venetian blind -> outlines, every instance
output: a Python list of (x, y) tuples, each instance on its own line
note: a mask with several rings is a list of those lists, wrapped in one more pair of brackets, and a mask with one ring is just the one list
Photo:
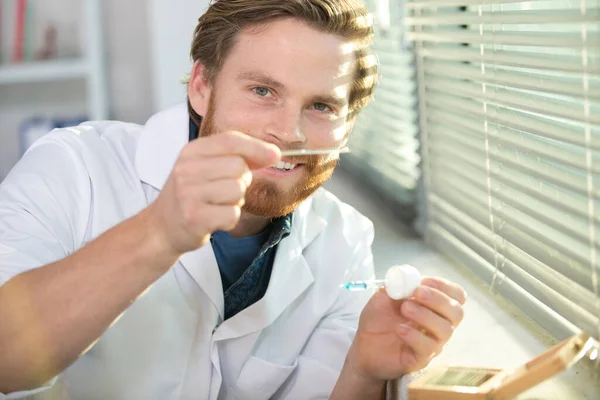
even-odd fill
[(409, 38), (415, 45), (420, 97), (420, 123), (422, 135), (428, 218), (426, 238), (440, 250), (469, 266), (497, 291), (512, 301), (558, 338), (564, 338), (582, 329), (600, 337), (600, 312), (598, 250), (600, 232), (600, 0), (551, 0), (529, 1), (507, 0), (415, 0), (406, 4)]

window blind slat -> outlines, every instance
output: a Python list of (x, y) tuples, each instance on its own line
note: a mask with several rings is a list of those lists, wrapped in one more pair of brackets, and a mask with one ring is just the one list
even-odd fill
[[(578, 195), (572, 192), (550, 184), (541, 180), (536, 180), (529, 176), (505, 167), (501, 169), (494, 169), (490, 171), (489, 176), (493, 181), (501, 182), (501, 184), (513, 190), (523, 193), (560, 210), (574, 215), (582, 219), (590, 218), (587, 212), (588, 200), (584, 195)], [(488, 179), (487, 171), (470, 158), (468, 156), (450, 160), (442, 155), (435, 163), (438, 170), (448, 174), (453, 173), (473, 182), (478, 182), (480, 185)], [(596, 212), (593, 219), (594, 223), (600, 224), (600, 201), (595, 201), (595, 208)]]
[[(574, 145), (566, 145), (562, 143), (554, 141), (549, 141), (544, 138), (539, 138), (529, 133), (494, 124), (488, 124), (487, 138), (497, 147), (505, 146), (536, 157), (540, 161), (559, 163), (575, 169), (581, 170), (581, 174), (585, 174), (586, 167), (586, 152), (585, 148)], [(472, 121), (470, 124), (453, 124), (454, 131), (467, 132), (483, 141), (485, 140), (485, 123)], [(590, 151), (591, 164), (590, 168), (592, 172), (600, 174), (600, 151)], [(439, 116), (432, 115), (430, 120), (435, 123), (437, 128), (443, 130), (447, 126), (452, 123), (453, 118), (439, 118)]]
[[(430, 108), (430, 119), (449, 124), (479, 133), (482, 125), (487, 120), (488, 126), (492, 126), (490, 131), (501, 130), (508, 130), (521, 132), (525, 135), (554, 142), (564, 144), (569, 148), (573, 147), (585, 149), (585, 127), (581, 126), (559, 123), (505, 108), (494, 108), (490, 113), (486, 114), (481, 103), (472, 102), (466, 106), (460, 104), (455, 108), (456, 112), (447, 112), (448, 108), (444, 107), (448, 99), (444, 99), (443, 103), (438, 102)], [(592, 141), (592, 154), (596, 155), (600, 148), (600, 129), (591, 129), (592, 140), (596, 141), (597, 145)], [(485, 115), (484, 122), (475, 118), (479, 115)], [(578, 165), (582, 164), (581, 160), (569, 160)], [(596, 170), (597, 166), (595, 164), (591, 167)]]
[(389, 45), (387, 46), (387, 51), (381, 51), (377, 53), (377, 56), (381, 65), (381, 70), (392, 74), (396, 77), (402, 77), (408, 80), (414, 75), (414, 71), (412, 68), (414, 61), (414, 57), (412, 54), (405, 52), (399, 52), (399, 47)]
[(443, 62), (425, 62), (424, 65), (426, 76), (433, 76), (438, 79), (444, 77), (451, 76), (455, 79), (460, 78), (473, 81), (494, 84), (500, 84), (505, 87), (520, 89), (531, 90), (544, 93), (555, 94), (562, 94), (582, 97), (584, 93), (589, 92), (589, 99), (600, 100), (600, 76), (592, 76), (589, 82), (588, 89), (584, 88), (584, 81), (582, 77), (573, 76), (569, 77), (544, 74), (536, 74), (519, 71), (504, 70), (500, 68), (491, 68), (487, 67), (487, 73), (482, 73), (481, 66)]
[[(481, 118), (495, 124), (514, 129), (523, 130), (538, 136), (571, 144), (585, 146), (585, 126), (580, 124), (554, 120), (541, 116), (529, 114), (520, 110), (498, 107), (492, 107), (493, 112), (487, 113), (484, 108), (482, 102), (461, 98), (454, 98), (448, 95), (435, 94), (435, 102), (428, 102), (428, 115), (439, 115), (439, 118), (444, 118), (466, 128), (470, 128), (472, 123), (482, 123)], [(592, 150), (600, 150), (600, 128), (590, 126), (591, 134), (590, 142)], [(450, 109), (455, 119), (447, 118)]]
[(482, 35), (477, 32), (459, 31), (440, 31), (436, 30), (429, 32), (411, 32), (407, 33), (408, 40), (439, 43), (457, 43), (478, 45), (482, 44), (501, 45), (512, 45), (537, 47), (538, 46), (574, 48), (579, 49), (584, 47), (593, 48), (600, 45), (600, 38), (595, 36), (588, 37), (587, 40), (583, 40), (581, 34), (568, 32), (554, 33), (540, 33), (535, 31), (511, 32), (507, 32), (503, 31), (492, 34)]
[(404, 172), (413, 176), (418, 177), (418, 165), (420, 158), (415, 151), (408, 148), (403, 148), (395, 150), (391, 150), (388, 152), (382, 152), (375, 147), (373, 147), (366, 150), (368, 154), (373, 156), (371, 163), (372, 166), (381, 165), (388, 165), (393, 166)]
[[(561, 168), (555, 165), (541, 162), (534, 158), (532, 159), (525, 156), (520, 156), (518, 152), (512, 151), (503, 151), (498, 153), (494, 152), (487, 153), (492, 161), (491, 166), (495, 168), (504, 168), (504, 164), (511, 166), (515, 171), (534, 176), (543, 180), (585, 196), (587, 195), (587, 178), (586, 174), (574, 170)], [(431, 145), (436, 146), (441, 142), (448, 150), (452, 149), (458, 152), (468, 153), (468, 156), (477, 159), (485, 159), (485, 152), (483, 148), (475, 144), (472, 139), (463, 133), (455, 132), (450, 128), (444, 128), (444, 134), (436, 137), (436, 142)], [(592, 178), (595, 184), (592, 193), (595, 199), (600, 199), (600, 176), (593, 176)], [(481, 165), (485, 168), (485, 161)], [(451, 157), (458, 156), (458, 154), (449, 156)]]
[[(417, 102), (415, 98), (410, 95), (414, 91), (414, 87), (412, 84), (408, 85), (403, 85), (403, 82), (399, 81), (400, 82), (394, 82), (394, 86), (390, 85), (383, 89), (377, 92), (377, 96), (373, 103), (373, 108), (377, 108), (380, 104), (390, 108), (396, 107), (398, 109), (415, 110)], [(398, 94), (404, 92), (407, 96), (398, 96)]]
[[(529, 174), (521, 169), (519, 165), (505, 164), (491, 158), (489, 172), (490, 176), (514, 187), (518, 187), (523, 191), (535, 197), (537, 196), (566, 210), (573, 212), (575, 205), (584, 205), (575, 211), (581, 215), (588, 216), (588, 204), (587, 193), (583, 190), (576, 191), (571, 188), (546, 180), (542, 177)], [(451, 147), (447, 148), (458, 153), (450, 156), (447, 151), (443, 151), (443, 144), (437, 145), (433, 144), (431, 150), (443, 162), (454, 162), (458, 165), (486, 170), (486, 158), (474, 150), (459, 143), (446, 140), (435, 140)], [(594, 218), (598, 218), (600, 214), (600, 200), (595, 197), (596, 210)]]
[[(581, 286), (591, 293), (593, 292), (593, 284), (589, 278), (591, 274), (590, 269), (567, 255), (539, 241), (534, 237), (523, 235), (516, 228), (506, 224), (504, 228), (500, 233), (502, 234), (502, 239), (506, 239), (506, 243), (514, 243), (514, 239), (524, 238), (519, 243), (519, 248), (540, 262), (553, 269), (568, 279)], [(471, 229), (470, 226), (465, 226), (465, 229)], [(437, 217), (433, 222), (438, 219)]]
[[(541, 223), (508, 206), (494, 208), (494, 215), (497, 222), (502, 222), (502, 229), (498, 228), (502, 236), (506, 236), (507, 232), (519, 232), (514, 238), (520, 239), (522, 237), (535, 237), (539, 242), (552, 249), (553, 253), (559, 253), (583, 265), (589, 265), (590, 261), (589, 247), (584, 244), (548, 227)], [(477, 194), (477, 188), (464, 183), (459, 187), (440, 187), (435, 194), (454, 204), (461, 204), (469, 207), (460, 207), (463, 211), (482, 224), (489, 224), (489, 210), (486, 202), (488, 197), (472, 195), (468, 190), (472, 190)], [(434, 181), (439, 185), (440, 181)]]
[(585, 14), (578, 10), (539, 10), (534, 13), (527, 11), (495, 11), (492, 13), (484, 13), (480, 15), (476, 12), (436, 12), (429, 15), (409, 17), (404, 20), (407, 25), (452, 25), (503, 24), (524, 24), (571, 23), (595, 23), (600, 17), (598, 11), (592, 8)]
[[(549, 251), (545, 244), (541, 243), (534, 238), (528, 237), (517, 247), (510, 239), (516, 236), (514, 227), (505, 225), (501, 231), (495, 233), (502, 233), (503, 239), (508, 239), (500, 243), (496, 243), (497, 248), (500, 244), (503, 246), (503, 254), (508, 254), (513, 247), (517, 249), (561, 276), (571, 281), (580, 286), (589, 293), (593, 293), (593, 286), (589, 279), (590, 273), (590, 268), (581, 264), (562, 253), (555, 251)], [(494, 245), (492, 241), (493, 237), (491, 229), (489, 229), (490, 224), (484, 225), (473, 219), (465, 211), (454, 206), (447, 201), (434, 194), (431, 201), (434, 201), (439, 212), (434, 213), (434, 222), (447, 216), (451, 218), (465, 229), (476, 231), (472, 224), (477, 223), (481, 227), (485, 226), (488, 231), (486, 234), (478, 233), (479, 237), (483, 239), (487, 238), (489, 244)]]
[(588, 65), (585, 69), (582, 62), (581, 48), (571, 55), (552, 54), (548, 54), (519, 51), (511, 51), (500, 48), (481, 53), (480, 49), (473, 47), (464, 47), (456, 45), (451, 46), (435, 44), (425, 42), (420, 52), (423, 57), (431, 59), (462, 61), (469, 61), (477, 63), (485, 63), (489, 65), (488, 68), (493, 65), (518, 67), (529, 68), (537, 68), (541, 70), (547, 70), (584, 73), (584, 69), (589, 74), (600, 75), (600, 62), (593, 58), (588, 61)]
[[(416, 109), (410, 108), (399, 108), (395, 106), (386, 103), (382, 101), (380, 102), (376, 98), (370, 106), (373, 111), (377, 109), (377, 117), (373, 116), (371, 118), (380, 118), (399, 119), (405, 121), (416, 121), (418, 117)], [(377, 121), (375, 120), (371, 120), (371, 123)]]
[[(494, 195), (492, 199), (492, 211), (496, 218), (519, 228), (524, 233), (536, 236), (543, 232), (543, 241), (550, 245), (555, 245), (565, 253), (583, 262), (589, 262), (589, 255), (582, 254), (588, 249), (588, 241), (571, 236), (569, 231), (557, 229), (544, 221), (536, 218), (535, 215), (528, 214), (520, 209), (504, 201), (503, 196)], [(488, 193), (484, 190), (470, 182), (446, 175), (443, 179), (436, 179), (438, 188), (436, 193), (463, 201), (467, 198), (472, 208), (478, 205), (481, 212), (489, 212), (488, 203)], [(483, 224), (490, 220), (488, 215), (484, 219), (478, 220)], [(442, 182), (452, 183), (450, 185)]]
[[(448, 232), (472, 249), (491, 265), (495, 267), (499, 264), (504, 275), (539, 300), (557, 310), (562, 315), (567, 315), (568, 319), (575, 325), (593, 327), (596, 318), (585, 306), (589, 307), (589, 310), (593, 310), (595, 306), (594, 295), (575, 284), (561, 284), (561, 279), (548, 279), (552, 272), (547, 270), (541, 273), (546, 282), (541, 281), (528, 273), (526, 269), (535, 271), (534, 263), (521, 259), (519, 266), (509, 258), (504, 256), (510, 251), (506, 248), (501, 249), (502, 255), (497, 257), (498, 249), (492, 244), (487, 243), (474, 232), (481, 233), (472, 224), (470, 229), (463, 228), (453, 220), (443, 217), (435, 221)], [(583, 306), (572, 307), (573, 300)], [(573, 296), (573, 292), (578, 293)]]
[[(495, 289), (500, 295), (518, 305), (521, 310), (542, 326), (550, 330), (558, 340), (566, 339), (581, 331), (578, 327), (527, 292), (509, 279), (502, 279), (502, 284)], [(494, 267), (470, 248), (438, 224), (432, 223), (429, 229), (429, 235), (431, 243), (442, 252), (449, 255), (462, 264), (467, 266), (483, 280), (489, 283), (494, 273)]]
[[(433, 200), (438, 208), (445, 212), (436, 215), (436, 222), (452, 233), (455, 229), (462, 232), (459, 236), (463, 242), (468, 242), (462, 239), (471, 235), (483, 244), (484, 252), (477, 251), (480, 255), (491, 250), (497, 252), (496, 259), (492, 253), (485, 258), (502, 268), (503, 261), (509, 261), (519, 266), (533, 278), (562, 296), (564, 300), (569, 299), (580, 305), (583, 310), (593, 312), (595, 305), (595, 296), (588, 286), (580, 285), (573, 281), (568, 275), (566, 276), (536, 259), (508, 241), (503, 240), (499, 242), (488, 226), (481, 224), (435, 195)], [(588, 276), (590, 271), (585, 271)]]
[[(486, 4), (500, 4), (523, 3), (523, 0), (429, 0), (427, 1), (408, 1), (405, 5), (406, 8), (411, 9), (415, 9), (430, 8), (435, 9), (444, 7), (457, 6), (481, 5)], [(526, 3), (533, 3), (537, 1), (545, 1), (543, 0), (531, 0)]]
[[(380, 129), (384, 134), (388, 134), (398, 143), (411, 142), (409, 143), (419, 142), (416, 138), (418, 134), (418, 129), (416, 126), (416, 121), (404, 121), (400, 119), (382, 119), (380, 122)], [(404, 133), (401, 135), (397, 135), (398, 132)]]
[(517, 108), (534, 113), (541, 113), (571, 120), (579, 121), (585, 118), (592, 124), (600, 125), (600, 105), (591, 103), (590, 106), (589, 116), (586, 118), (586, 111), (583, 105), (567, 99), (562, 100), (505, 88), (496, 88), (492, 85), (487, 85), (484, 96), (483, 85), (469, 82), (459, 82), (448, 79), (441, 79), (433, 77), (428, 77), (426, 84), (426, 89), (432, 93), (429, 96), (430, 102), (434, 100), (436, 95), (441, 94), (451, 93), (465, 97), (478, 99), (487, 103), (490, 110), (494, 110), (495, 104)]
[[(587, 215), (580, 215), (569, 212), (524, 193), (513, 187), (504, 185), (502, 181), (496, 180), (492, 180), (492, 189), (494, 192), (494, 197), (501, 204), (505, 204), (530, 216), (557, 231), (579, 241), (584, 247), (590, 243), (586, 234), (588, 227)], [(476, 199), (486, 202), (488, 197), (485, 174), (467, 175), (464, 171), (451, 167), (438, 172), (441, 180), (459, 186), (466, 182), (480, 190), (473, 195)], [(600, 230), (600, 224), (596, 223), (596, 229)], [(600, 240), (596, 240), (596, 244), (600, 246)], [(483, 178), (481, 181), (474, 178)]]

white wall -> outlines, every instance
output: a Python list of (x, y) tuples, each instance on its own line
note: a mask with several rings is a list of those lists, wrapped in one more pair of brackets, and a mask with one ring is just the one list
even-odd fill
[(180, 83), (182, 77), (190, 71), (192, 64), (189, 54), (194, 29), (200, 16), (205, 12), (209, 2), (208, 0), (149, 0), (149, 18), (151, 29), (150, 53), (153, 61), (152, 75), (154, 86), (154, 110), (158, 111), (180, 102), (186, 98), (186, 87)]
[[(149, 43), (148, 4), (146, 0), (103, 0), (105, 44), (106, 48), (109, 91), (109, 110), (111, 119), (124, 120), (143, 124), (151, 114), (153, 107), (153, 80), (151, 74)], [(21, 84), (9, 86), (0, 86), (0, 180), (4, 177), (16, 162), (19, 156), (18, 127), (23, 120), (36, 115), (51, 117), (71, 117), (84, 114), (86, 109), (85, 82), (69, 81), (38, 84)], [(80, 16), (80, 8), (75, 6), (79, 0), (53, 0), (52, 2), (40, 1), (42, 7), (47, 3), (55, 16), (60, 16), (61, 21), (72, 20)]]

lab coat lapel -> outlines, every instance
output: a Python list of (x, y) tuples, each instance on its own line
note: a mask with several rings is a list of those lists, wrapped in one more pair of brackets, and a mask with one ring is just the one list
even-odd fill
[(189, 117), (186, 104), (180, 104), (154, 115), (147, 122), (138, 141), (136, 153), (135, 165), (141, 180), (159, 190), (162, 189), (183, 147), (189, 142)]
[(308, 200), (295, 211), (291, 234), (279, 243), (268, 288), (263, 298), (246, 309), (224, 322), (215, 333), (214, 340), (222, 340), (236, 338), (261, 330), (273, 323), (314, 281), (312, 271), (303, 254), (303, 250), (314, 240), (327, 224), (325, 220), (314, 212), (311, 208), (312, 201)]
[(200, 248), (194, 251), (186, 253), (179, 260), (186, 270), (209, 298), (213, 305), (217, 310), (222, 321), (224, 314), (224, 299), (221, 279), (218, 266), (212, 247), (209, 242)]

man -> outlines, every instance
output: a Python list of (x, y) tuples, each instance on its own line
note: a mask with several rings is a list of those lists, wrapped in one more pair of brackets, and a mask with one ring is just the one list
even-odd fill
[(381, 398), (387, 381), (424, 367), (444, 346), (462, 317), (463, 290), (450, 282), (428, 277), (410, 301), (392, 301), (383, 291), (371, 296), (339, 290), (340, 282), (372, 278), (372, 223), (319, 187), (331, 176), (338, 156), (282, 157), (281, 150), (339, 148), (345, 144), (355, 117), (372, 91), (374, 68), (366, 48), (372, 34), (363, 5), (357, 0), (216, 0), (199, 21), (192, 47), (193, 66), (188, 85), (188, 102), (153, 116), (144, 127), (116, 122), (96, 122), (51, 133), (35, 144), (0, 186), (0, 392), (11, 399), (32, 395), (76, 399), (306, 399), (311, 398), (356, 399)]

